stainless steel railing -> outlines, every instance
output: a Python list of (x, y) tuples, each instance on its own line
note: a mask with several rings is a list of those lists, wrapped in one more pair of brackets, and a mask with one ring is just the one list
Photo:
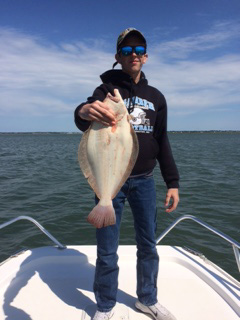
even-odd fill
[(225, 240), (231, 244), (232, 244), (233, 250), (238, 268), (238, 269), (240, 273), (240, 256), (239, 251), (240, 247), (240, 243), (218, 230), (204, 222), (197, 218), (193, 216), (189, 215), (185, 215), (175, 220), (156, 240), (157, 245), (177, 224), (184, 220), (188, 219), (192, 220), (201, 225), (207, 229), (214, 233)]
[[(156, 240), (157, 245), (177, 224), (184, 220), (188, 219), (192, 220), (201, 225), (212, 232), (216, 234), (232, 245), (235, 257), (239, 272), (240, 272), (240, 256), (239, 251), (240, 247), (240, 243), (211, 226), (197, 218), (193, 216), (189, 215), (185, 215), (175, 220)], [(62, 249), (67, 248), (63, 245), (54, 237), (39, 223), (34, 219), (28, 216), (20, 216), (2, 224), (0, 224), (0, 229), (4, 229), (3, 228), (20, 220), (27, 220), (33, 223), (49, 238), (56, 244), (59, 249)]]
[(42, 232), (56, 244), (59, 249), (63, 249), (66, 247), (63, 245), (54, 237), (38, 222), (34, 219), (28, 216), (20, 216), (2, 224), (0, 224), (0, 229), (4, 229), (3, 228), (20, 220), (27, 220), (31, 222), (37, 226)]

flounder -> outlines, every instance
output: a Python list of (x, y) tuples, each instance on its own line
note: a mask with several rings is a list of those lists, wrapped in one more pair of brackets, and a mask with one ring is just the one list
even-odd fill
[(129, 176), (135, 164), (138, 154), (138, 139), (130, 123), (130, 117), (118, 89), (114, 89), (114, 97), (109, 92), (103, 102), (114, 111), (116, 120), (116, 125), (112, 126), (106, 126), (93, 120), (88, 130), (84, 132), (79, 146), (78, 157), (80, 167), (85, 177), (99, 199), (98, 203), (89, 214), (87, 220), (96, 227), (99, 228), (115, 224), (116, 220), (114, 209), (112, 204), (112, 200), (117, 194)]

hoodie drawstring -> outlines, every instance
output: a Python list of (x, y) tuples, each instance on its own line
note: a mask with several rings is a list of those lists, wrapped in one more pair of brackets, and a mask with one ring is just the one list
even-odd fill
[(130, 114), (133, 112), (135, 104), (135, 101), (136, 97), (134, 97), (134, 102), (133, 99), (133, 81), (131, 78), (131, 83), (130, 98), (130, 102), (128, 108), (129, 115)]

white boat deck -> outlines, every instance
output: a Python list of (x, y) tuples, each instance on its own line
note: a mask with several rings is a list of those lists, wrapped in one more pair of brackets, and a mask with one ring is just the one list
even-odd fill
[[(96, 246), (69, 246), (64, 250), (60, 250), (54, 247), (44, 247), (26, 251), (8, 260), (0, 266), (0, 319), (17, 320), (89, 320), (95, 311), (95, 300), (92, 288), (95, 267), (96, 253)], [(240, 313), (240, 306), (239, 299), (240, 291), (239, 282), (230, 276), (218, 267), (178, 247), (158, 246), (160, 258), (160, 265), (158, 283), (158, 293), (159, 301), (173, 313), (178, 320), (232, 320), (239, 319)], [(146, 320), (152, 318), (137, 311), (134, 306), (136, 299), (136, 246), (120, 246), (118, 251), (120, 271), (119, 278), (119, 288), (115, 315), (112, 319)]]

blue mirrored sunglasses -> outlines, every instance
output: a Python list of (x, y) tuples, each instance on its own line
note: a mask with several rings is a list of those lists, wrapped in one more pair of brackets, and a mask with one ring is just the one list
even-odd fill
[(124, 56), (128, 56), (132, 55), (133, 51), (136, 55), (142, 55), (146, 54), (146, 47), (142, 46), (123, 46), (125, 47), (121, 47), (118, 51), (118, 53), (122, 54)]

